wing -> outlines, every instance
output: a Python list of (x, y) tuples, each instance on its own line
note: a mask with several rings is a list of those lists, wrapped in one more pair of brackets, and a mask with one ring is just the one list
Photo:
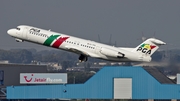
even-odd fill
[(82, 54), (86, 56), (90, 56), (88, 53), (81, 49), (71, 46), (65, 46), (67, 50), (68, 50), (75, 53), (80, 54)]

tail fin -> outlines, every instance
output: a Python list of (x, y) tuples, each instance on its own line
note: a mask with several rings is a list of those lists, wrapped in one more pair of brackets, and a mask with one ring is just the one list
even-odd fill
[(167, 44), (166, 43), (160, 40), (154, 38), (150, 38), (146, 40), (141, 44), (134, 49), (132, 51), (139, 54), (143, 56), (151, 56), (159, 47), (159, 46), (163, 45)]

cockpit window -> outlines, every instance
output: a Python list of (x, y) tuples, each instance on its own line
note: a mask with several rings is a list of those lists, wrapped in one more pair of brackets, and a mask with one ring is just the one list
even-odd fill
[(17, 27), (16, 29), (19, 30), (21, 29)]

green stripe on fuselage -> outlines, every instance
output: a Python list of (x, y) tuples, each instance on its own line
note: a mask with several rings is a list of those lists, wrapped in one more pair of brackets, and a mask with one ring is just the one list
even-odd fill
[(53, 41), (58, 37), (61, 35), (52, 35), (47, 39), (46, 39), (44, 43), (43, 44), (43, 45), (50, 46)]

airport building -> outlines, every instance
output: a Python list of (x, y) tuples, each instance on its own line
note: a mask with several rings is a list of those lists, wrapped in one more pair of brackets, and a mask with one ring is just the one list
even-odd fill
[(7, 94), (6, 87), (9, 86), (19, 86), (23, 84), (20, 84), (20, 73), (45, 73), (49, 72), (46, 70), (48, 70), (48, 66), (44, 65), (31, 65), (15, 64), (8, 64), (4, 63), (6, 64), (0, 64), (0, 99), (6, 99), (6, 92)]
[(6, 89), (7, 95), (7, 99), (149, 99), (153, 101), (153, 99), (180, 99), (180, 85), (169, 79), (155, 68), (142, 67), (124, 66), (117, 66), (115, 67), (111, 66), (107, 66), (109, 67), (104, 67), (92, 77), (89, 80), (82, 84), (65, 84), (67, 83), (60, 84), (32, 85), (8, 86)]

